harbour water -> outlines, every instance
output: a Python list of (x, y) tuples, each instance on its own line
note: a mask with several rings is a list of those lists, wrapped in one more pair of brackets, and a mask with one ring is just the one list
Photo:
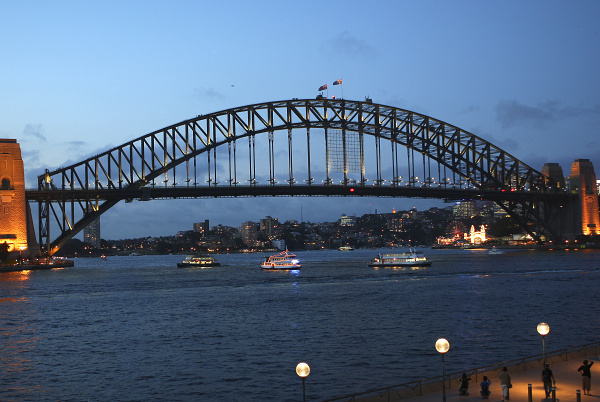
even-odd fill
[(600, 308), (597, 298), (600, 287), (600, 250), (554, 251), (510, 250), (501, 255), (489, 255), (486, 250), (423, 250), (434, 265), (419, 269), (368, 268), (367, 264), (380, 250), (297, 252), (303, 269), (290, 272), (262, 271), (259, 267), (263, 254), (216, 255), (222, 266), (203, 269), (176, 268), (184, 256), (133, 256), (102, 259), (76, 259), (75, 267), (55, 270), (0, 274), (0, 401), (301, 401), (303, 384), (294, 371), (297, 363), (306, 361), (312, 369), (306, 381), (306, 400), (315, 401), (440, 375), (441, 363), (433, 344), (442, 336), (450, 341), (450, 349), (445, 358), (447, 373), (542, 353), (542, 341), (535, 328), (542, 320), (551, 326), (545, 342), (547, 351), (598, 341)]

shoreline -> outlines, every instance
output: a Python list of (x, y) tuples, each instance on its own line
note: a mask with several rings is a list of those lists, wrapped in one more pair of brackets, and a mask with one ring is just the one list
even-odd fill
[(56, 268), (74, 267), (74, 262), (70, 260), (59, 260), (57, 261), (53, 261), (46, 263), (27, 264), (19, 265), (0, 265), (0, 273), (7, 272), (33, 271), (34, 270), (48, 270)]

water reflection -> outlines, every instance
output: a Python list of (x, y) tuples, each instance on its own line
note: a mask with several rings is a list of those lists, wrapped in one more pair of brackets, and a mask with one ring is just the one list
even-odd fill
[(32, 271), (30, 270), (23, 270), (21, 271), (17, 271), (0, 273), (0, 282), (12, 282), (27, 281), (30, 277)]
[[(34, 390), (29, 386), (23, 385), (29, 376), (23, 374), (32, 371), (32, 360), (35, 355), (35, 351), (40, 341), (37, 325), (33, 325), (36, 315), (36, 310), (28, 297), (23, 295), (27, 290), (31, 273), (28, 269), (23, 271), (7, 272), (0, 274), (0, 292), (3, 296), (0, 300), (0, 347), (2, 351), (0, 375), (3, 379), (3, 390), (12, 394), (17, 398), (21, 395), (31, 395)], [(38, 385), (33, 386), (39, 390)]]

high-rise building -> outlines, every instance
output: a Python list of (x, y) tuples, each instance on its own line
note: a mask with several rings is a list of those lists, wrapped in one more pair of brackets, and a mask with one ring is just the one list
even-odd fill
[(267, 237), (276, 236), (277, 234), (277, 230), (279, 226), (279, 223), (277, 218), (273, 218), (270, 216), (266, 216), (265, 218), (260, 220), (260, 232), (267, 236)]
[(89, 244), (97, 249), (101, 248), (100, 225), (100, 218), (98, 217), (88, 225), (84, 229), (84, 242)]
[(455, 219), (466, 218), (471, 218), (477, 214), (476, 203), (475, 201), (470, 200), (468, 201), (457, 202), (453, 208), (453, 216)]
[(209, 227), (209, 220), (205, 220), (204, 222), (200, 222), (196, 223), (193, 224), (193, 231), (197, 233), (201, 233), (203, 235), (201, 236), (206, 236), (208, 233), (210, 228)]
[(240, 230), (240, 235), (245, 244), (250, 247), (258, 246), (258, 227), (257, 223), (251, 221), (247, 221), (242, 223)]

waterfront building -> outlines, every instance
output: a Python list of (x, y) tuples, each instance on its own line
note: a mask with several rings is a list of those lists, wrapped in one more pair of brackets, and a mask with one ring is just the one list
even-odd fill
[(476, 230), (474, 225), (471, 225), (471, 228), (469, 234), (465, 233), (465, 240), (467, 240), (470, 244), (477, 245), (484, 243), (487, 241), (486, 233), (486, 229), (484, 225), (480, 225), (480, 230)]

